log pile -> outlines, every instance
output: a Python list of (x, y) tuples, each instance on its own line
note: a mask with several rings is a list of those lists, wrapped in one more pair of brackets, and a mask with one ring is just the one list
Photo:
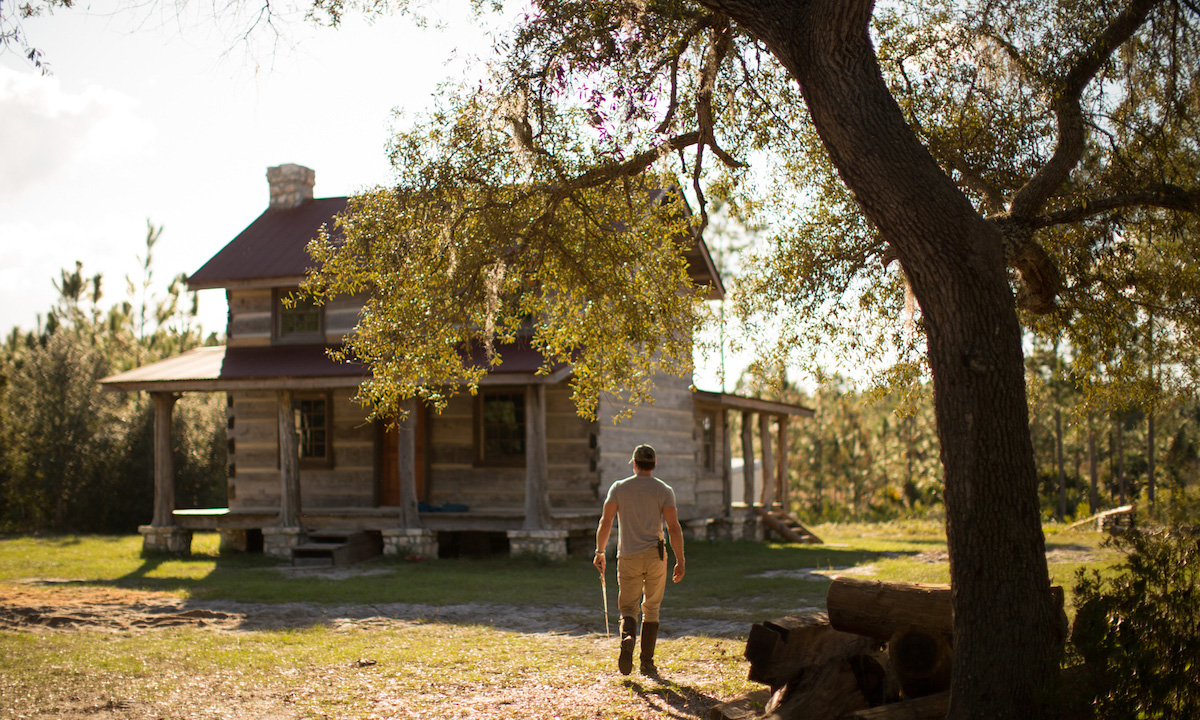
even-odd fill
[[(827, 593), (827, 612), (811, 612), (753, 624), (747, 640), (745, 655), (750, 664), (749, 679), (770, 688), (716, 707), (710, 713), (711, 720), (919, 720), (945, 717), (949, 704), (949, 691), (953, 662), (953, 615), (949, 585), (889, 583), (837, 577)], [(1062, 588), (1054, 588), (1060, 608), (1063, 600)]]

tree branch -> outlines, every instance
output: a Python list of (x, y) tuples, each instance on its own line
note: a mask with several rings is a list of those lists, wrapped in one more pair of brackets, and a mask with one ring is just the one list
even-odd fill
[(1102, 198), (1069, 208), (1031, 218), (1030, 225), (1035, 230), (1062, 224), (1074, 223), (1124, 208), (1139, 207), (1150, 207), (1194, 213), (1200, 213), (1200, 189), (1188, 190), (1174, 185), (1164, 184), (1154, 188)]
[(1051, 196), (1067, 179), (1082, 157), (1086, 147), (1087, 131), (1081, 104), (1082, 93), (1115, 51), (1140, 28), (1153, 8), (1160, 4), (1163, 0), (1134, 0), (1127, 8), (1119, 14), (1085, 51), (1080, 54), (1056, 91), (1054, 109), (1059, 128), (1058, 143), (1050, 160), (1014, 194), (1010, 207), (1010, 214), (1016, 218), (1028, 218), (1034, 216)]

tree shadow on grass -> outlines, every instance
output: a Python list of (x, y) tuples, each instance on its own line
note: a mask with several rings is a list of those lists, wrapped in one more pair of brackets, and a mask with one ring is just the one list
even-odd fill
[(710, 709), (722, 702), (693, 687), (676, 683), (667, 677), (660, 676), (654, 678), (648, 677), (643, 680), (625, 680), (625, 686), (632, 690), (654, 711), (675, 718), (708, 718)]

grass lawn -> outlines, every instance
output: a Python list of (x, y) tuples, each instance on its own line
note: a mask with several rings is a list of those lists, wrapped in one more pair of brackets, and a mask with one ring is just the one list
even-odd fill
[[(552, 717), (575, 718), (706, 717), (709, 706), (757, 688), (745, 679), (744, 639), (751, 623), (823, 606), (830, 576), (842, 573), (869, 578), (914, 582), (948, 582), (944, 534), (936, 522), (815, 526), (824, 545), (690, 542), (687, 578), (667, 590), (659, 655), (662, 681), (615, 674), (615, 640), (605, 637), (599, 583), (587, 557), (556, 561), (502, 558), (410, 562), (380, 558), (358, 565), (349, 573), (297, 573), (263, 556), (217, 556), (217, 535), (197, 534), (191, 558), (141, 557), (141, 537), (0, 537), (0, 716), (40, 718), (249, 718)], [(223, 629), (198, 621), (163, 627), (52, 626), (54, 603), (80, 602), (74, 617), (106, 611), (105, 597), (124, 597), (125, 609), (156, 600), (187, 608), (310, 606), (333, 617), (346, 605), (380, 607), (380, 618), (350, 622), (312, 621), (264, 629)], [(1096, 533), (1062, 531), (1050, 525), (1046, 541), (1052, 577), (1070, 592), (1077, 567), (1104, 567), (1118, 559)], [(399, 603), (434, 608), (423, 617), (389, 615)], [(526, 621), (521, 629), (489, 619), (501, 609)], [(608, 593), (614, 628), (616, 583), (610, 569)], [(439, 619), (437, 608), (468, 608), (451, 619)], [(40, 612), (41, 625), (20, 622)], [(540, 616), (556, 619), (535, 631)]]

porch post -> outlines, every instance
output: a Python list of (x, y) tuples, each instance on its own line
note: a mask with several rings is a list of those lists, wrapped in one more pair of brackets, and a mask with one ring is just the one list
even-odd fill
[(754, 464), (752, 415), (750, 411), (743, 411), (741, 434), (743, 458), (743, 500), (747, 507), (755, 505), (754, 488)]
[(397, 443), (398, 473), (400, 489), (400, 505), (399, 528), (421, 528), (421, 522), (419, 517), (416, 482), (416, 448), (415, 441), (418, 406), (415, 397), (401, 401), (401, 408), (406, 417), (405, 421), (399, 424), (397, 431)]
[(173, 525), (173, 512), (175, 508), (174, 473), (172, 439), (172, 419), (173, 407), (178, 398), (175, 394), (167, 392), (152, 392), (151, 397), (154, 407), (154, 509), (151, 527), (168, 527)]
[(771, 426), (772, 417), (765, 413), (760, 413), (758, 419), (762, 459), (762, 476), (761, 503), (763, 507), (769, 511), (774, 504), (776, 493), (775, 455), (773, 450)]
[(777, 468), (778, 478), (777, 483), (778, 487), (779, 501), (784, 512), (790, 512), (790, 491), (788, 479), (788, 452), (789, 442), (788, 438), (789, 416), (780, 414), (777, 418), (778, 428), (778, 445)]
[(148, 553), (166, 552), (176, 554), (189, 554), (192, 537), (192, 531), (175, 526), (173, 512), (175, 508), (173, 451), (172, 444), (172, 411), (178, 396), (172, 393), (156, 391), (150, 393), (155, 412), (153, 435), (154, 469), (154, 501), (151, 525), (143, 525), (138, 528), (143, 537), (143, 552)]
[(722, 486), (724, 514), (727, 518), (731, 514), (732, 502), (732, 440), (730, 436), (729, 410), (721, 409), (721, 427), (723, 448), (722, 463)]
[(542, 383), (527, 386), (525, 397), (526, 451), (525, 512), (523, 530), (542, 530), (550, 527), (549, 503), (547, 493), (548, 473), (545, 410), (546, 408), (545, 387)]
[(283, 558), (291, 557), (291, 549), (303, 542), (303, 531), (300, 525), (300, 507), (299, 448), (294, 415), (292, 390), (277, 390), (277, 406), (281, 485), (280, 509), (276, 526), (263, 528), (264, 544), (263, 551), (266, 555)]

